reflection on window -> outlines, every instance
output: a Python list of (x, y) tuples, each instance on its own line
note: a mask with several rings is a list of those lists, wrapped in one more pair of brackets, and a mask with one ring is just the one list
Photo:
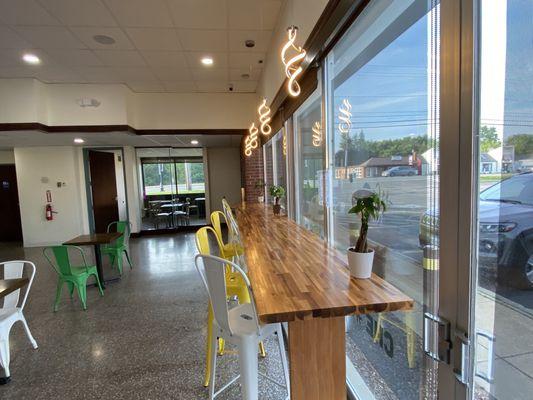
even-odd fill
[(266, 202), (272, 202), (273, 200), (269, 193), (269, 188), (274, 185), (273, 156), (272, 144), (272, 140), (263, 146), (264, 152), (264, 165), (265, 173), (266, 195)]
[(531, 85), (533, 81), (533, 24), (533, 8), (531, 2), (519, 0), (496, 1), (482, 0), (480, 10), (481, 35), (480, 40), (479, 135), (478, 147), (479, 161), (478, 191), (473, 194), (478, 200), (477, 231), (477, 286), (474, 294), (475, 306), (474, 338), (475, 342), (475, 379), (474, 398), (506, 400), (530, 397), (533, 390), (532, 365), (530, 338), (533, 334), (533, 204), (533, 93)]
[(361, 189), (375, 191), (387, 202), (387, 210), (380, 219), (369, 224), (368, 243), (376, 252), (373, 271), (415, 299), (415, 311), (377, 314), (348, 319), (347, 355), (354, 365), (348, 379), (353, 387), (370, 392), (377, 399), (402, 399), (437, 398), (435, 364), (425, 357), (422, 348), (422, 316), (425, 309), (434, 309), (438, 268), (438, 180), (439, 162), (438, 139), (438, 8), (426, 9), (427, 1), (407, 1), (401, 2), (379, 1), (371, 2), (327, 58), (327, 114), (329, 157), (329, 238), (332, 244), (344, 253), (348, 247), (354, 245), (360, 229), (358, 218), (348, 213), (354, 202), (354, 193)]
[[(273, 139), (275, 143), (275, 157), (276, 161), (275, 166), (275, 185), (282, 186), (287, 193), (287, 176), (286, 164), (287, 148), (287, 143), (285, 134), (283, 130), (280, 130)], [(282, 206), (286, 207), (286, 196), (281, 199)]]
[(324, 158), (324, 150), (325, 146), (324, 133), (322, 128), (321, 101), (318, 90), (306, 101), (294, 115), (294, 126), (296, 138), (295, 155), (295, 161), (297, 170), (296, 179), (296, 202), (296, 218), (298, 223), (308, 229), (324, 237), (324, 179), (325, 175)]

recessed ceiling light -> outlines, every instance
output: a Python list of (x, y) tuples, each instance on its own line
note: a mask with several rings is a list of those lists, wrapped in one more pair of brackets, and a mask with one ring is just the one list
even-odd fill
[(93, 38), (94, 41), (100, 44), (107, 45), (111, 45), (116, 43), (115, 39), (109, 36), (105, 35), (94, 35)]
[(207, 65), (205, 66), (209, 66), (213, 64), (213, 58), (211, 57), (203, 57), (201, 60), (202, 64)]
[(253, 40), (246, 40), (245, 42), (245, 46), (248, 48), (253, 48), (255, 45), (255, 41)]
[(84, 139), (80, 138), (75, 138), (74, 141), (76, 143), (84, 143)]
[(22, 58), (26, 63), (36, 65), (34, 64), (39, 64), (41, 60), (40, 59), (39, 57), (33, 54), (31, 54), (27, 53), (29, 54), (24, 54)]
[(244, 74), (241, 74), (241, 78), (245, 79), (249, 79), (250, 78), (250, 74), (246, 73), (242, 73)]
[(199, 144), (199, 141), (197, 140), (191, 140), (191, 142), (189, 142), (193, 145), (195, 145)]

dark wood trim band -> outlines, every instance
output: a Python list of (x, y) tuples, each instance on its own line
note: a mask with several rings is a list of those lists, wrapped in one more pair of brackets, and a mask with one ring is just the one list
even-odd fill
[(51, 126), (39, 123), (33, 122), (31, 123), (0, 123), (0, 131), (26, 131), (33, 130), (48, 133), (65, 133), (70, 132), (93, 133), (118, 132), (126, 132), (137, 135), (247, 135), (247, 129), (137, 129), (127, 125), (73, 125)]

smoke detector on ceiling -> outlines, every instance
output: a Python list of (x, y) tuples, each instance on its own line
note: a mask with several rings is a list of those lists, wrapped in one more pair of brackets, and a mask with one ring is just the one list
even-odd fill
[(96, 108), (96, 107), (100, 106), (101, 102), (96, 99), (90, 98), (80, 98), (82, 99), (77, 99), (76, 101), (79, 106), (83, 108), (88, 107), (92, 107)]

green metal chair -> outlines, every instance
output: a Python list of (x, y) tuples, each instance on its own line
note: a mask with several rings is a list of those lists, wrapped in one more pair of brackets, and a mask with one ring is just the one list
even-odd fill
[(129, 256), (128, 249), (129, 239), (131, 231), (131, 224), (127, 221), (117, 221), (109, 224), (107, 228), (107, 232), (115, 231), (122, 233), (122, 236), (117, 239), (114, 243), (104, 246), (101, 250), (102, 254), (106, 254), (110, 257), (111, 267), (114, 268), (116, 262), (120, 275), (122, 275), (123, 265), (123, 261), (122, 252), (126, 255), (127, 260), (131, 270), (132, 268), (132, 264)]
[[(58, 275), (58, 283), (56, 292), (56, 296), (54, 304), (54, 312), (56, 312), (60, 301), (63, 284), (66, 283), (69, 289), (71, 299), (73, 296), (74, 288), (76, 288), (84, 310), (87, 310), (86, 299), (86, 289), (87, 281), (90, 276), (94, 276), (101, 296), (103, 296), (103, 292), (96, 266), (87, 264), (83, 250), (80, 247), (60, 245), (46, 248), (43, 251), (44, 256), (52, 266)], [(73, 266), (70, 261), (69, 254), (69, 249), (74, 249), (78, 250), (83, 261), (83, 266)], [(52, 260), (52, 253), (56, 262), (55, 264)]]

